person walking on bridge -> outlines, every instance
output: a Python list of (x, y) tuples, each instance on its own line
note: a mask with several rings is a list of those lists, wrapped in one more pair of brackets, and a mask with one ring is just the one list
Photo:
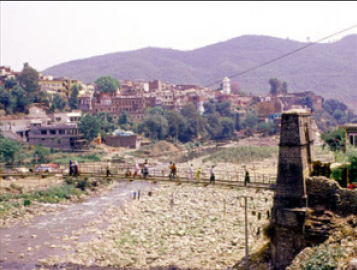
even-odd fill
[(174, 163), (170, 162), (169, 167), (168, 167), (170, 172), (169, 173), (169, 180), (172, 181), (173, 175), (173, 164)]
[(214, 183), (215, 181), (214, 166), (213, 164), (210, 170), (210, 183)]
[(249, 183), (250, 183), (250, 178), (248, 170), (247, 171), (246, 166), (244, 166), (245, 173), (244, 186), (248, 185), (246, 184)]
[(172, 170), (171, 168), (173, 179), (175, 179), (176, 181), (177, 177), (177, 168), (174, 162), (172, 165)]
[(192, 163), (189, 169), (189, 179), (192, 180), (193, 180), (193, 165)]
[(196, 177), (195, 177), (197, 181), (200, 181), (201, 169), (199, 166), (196, 173)]
[(73, 161), (69, 160), (69, 176), (72, 176), (73, 172), (72, 162)]
[(141, 175), (141, 170), (139, 164), (136, 162), (135, 166), (135, 170), (133, 175), (134, 179), (136, 176), (140, 177)]
[(149, 169), (148, 164), (145, 160), (143, 172), (143, 178), (146, 179), (149, 175)]

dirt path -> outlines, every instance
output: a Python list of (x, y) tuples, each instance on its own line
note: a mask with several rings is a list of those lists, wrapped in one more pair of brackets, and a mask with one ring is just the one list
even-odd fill
[(112, 205), (122, 205), (124, 201), (132, 199), (132, 192), (139, 190), (147, 192), (155, 187), (152, 184), (143, 182), (131, 182), (129, 183), (116, 183), (112, 191), (105, 195), (100, 197), (90, 199), (82, 203), (70, 205), (64, 205), (65, 209), (57, 212), (35, 218), (31, 224), (26, 226), (22, 225), (18, 225), (12, 228), (4, 229), (0, 229), (0, 268), (5, 269), (19, 269), (30, 270), (41, 266), (39, 259), (46, 258), (50, 256), (61, 256), (72, 249), (72, 244), (78, 242), (82, 242), (90, 240), (95, 233), (79, 236), (71, 233), (81, 228), (90, 221), (100, 220), (96, 225), (98, 230), (102, 230), (108, 225), (105, 221), (105, 211)]

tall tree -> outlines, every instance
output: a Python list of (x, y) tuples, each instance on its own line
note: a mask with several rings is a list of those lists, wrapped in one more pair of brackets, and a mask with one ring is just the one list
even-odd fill
[(55, 94), (52, 102), (52, 108), (53, 110), (57, 109), (62, 112), (65, 108), (67, 105), (67, 101), (58, 94)]
[(40, 88), (38, 83), (39, 79), (39, 74), (35, 69), (31, 67), (26, 63), (25, 63), (23, 69), (18, 76), (17, 79), (22, 87), (26, 90), (25, 91), (30, 93), (33, 92), (38, 91)]
[(214, 101), (212, 100), (210, 100), (210, 101), (203, 104), (204, 108), (204, 113), (205, 115), (214, 114), (216, 113), (216, 105)]
[(167, 134), (168, 128), (168, 123), (166, 118), (160, 115), (148, 115), (144, 118), (143, 125), (143, 129), (146, 134), (149, 134), (152, 139), (157, 139), (161, 140), (165, 138)]
[(258, 118), (256, 113), (255, 110), (251, 110), (247, 112), (246, 118), (244, 122), (245, 122), (246, 127), (248, 127), (252, 129), (256, 126), (258, 122)]
[(97, 117), (90, 114), (86, 114), (85, 116), (81, 118), (79, 123), (78, 124), (79, 129), (80, 133), (82, 133), (84, 138), (88, 140), (90, 142), (95, 138), (97, 137), (100, 131), (101, 124), (99, 119)]
[(280, 81), (276, 78), (271, 78), (269, 79), (270, 89), (270, 94), (274, 96), (279, 95), (277, 94), (281, 94), (282, 90), (282, 85)]
[(9, 139), (6, 139), (4, 138), (0, 140), (0, 155), (6, 163), (11, 164), (13, 164), (15, 160), (16, 154), (19, 151), (20, 147), (18, 143)]
[(181, 115), (177, 112), (172, 110), (170, 111), (169, 111), (167, 115), (168, 129), (168, 135), (169, 135), (173, 138), (179, 139), (179, 132), (182, 131), (183, 131), (185, 122), (185, 120), (182, 115)]
[(71, 92), (69, 100), (69, 105), (72, 110), (77, 109), (78, 109), (78, 102), (79, 104), (78, 96), (79, 92), (82, 88), (81, 85), (77, 84), (75, 84), (71, 86)]
[(189, 103), (188, 103), (184, 105), (181, 110), (181, 115), (187, 119), (192, 118), (198, 118), (199, 115), (193, 104)]
[(288, 92), (288, 83), (285, 81), (283, 81), (282, 84), (282, 94), (286, 95)]
[(223, 101), (225, 102), (217, 103), (216, 105), (216, 109), (218, 113), (222, 116), (227, 117), (231, 117), (232, 115), (232, 113), (230, 109), (231, 107), (231, 102), (229, 101)]
[(219, 135), (219, 139), (228, 139), (232, 138), (232, 137), (234, 133), (234, 123), (231, 118), (225, 117), (221, 119), (220, 120), (221, 129)]
[(100, 76), (95, 82), (100, 92), (111, 93), (115, 92), (116, 90), (120, 88), (120, 84), (118, 80), (110, 76)]
[(29, 103), (27, 98), (26, 98), (24, 89), (20, 86), (16, 85), (11, 91), (10, 93), (13, 97), (16, 103), (16, 106), (13, 111), (14, 113), (17, 112), (22, 112), (20, 113), (26, 112), (28, 103)]
[(34, 151), (33, 155), (34, 155), (35, 160), (36, 160), (41, 163), (46, 162), (48, 162), (48, 157), (50, 153), (50, 150), (47, 148), (41, 145), (36, 145)]
[(118, 123), (122, 128), (126, 126), (128, 123), (128, 115), (126, 111), (124, 111), (126, 110), (122, 111), (118, 119)]

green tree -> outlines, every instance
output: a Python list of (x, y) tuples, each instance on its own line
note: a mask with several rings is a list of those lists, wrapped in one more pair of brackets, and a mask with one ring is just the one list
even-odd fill
[(67, 105), (67, 104), (66, 100), (62, 98), (59, 94), (55, 94), (53, 99), (52, 102), (52, 108), (53, 110), (57, 109), (62, 112), (65, 108)]
[(265, 135), (272, 135), (276, 133), (276, 129), (274, 123), (270, 122), (266, 123), (267, 122), (262, 122), (257, 125), (257, 131), (264, 134)]
[(85, 116), (81, 118), (79, 123), (78, 124), (79, 129), (80, 133), (82, 133), (84, 138), (88, 140), (90, 142), (95, 138), (97, 137), (101, 129), (101, 124), (99, 118), (90, 114), (86, 114)]
[(25, 112), (27, 108), (28, 103), (28, 99), (26, 98), (24, 89), (20, 86), (16, 85), (11, 91), (10, 93), (14, 100), (16, 104), (16, 106), (13, 111), (14, 112)]
[(304, 97), (299, 99), (298, 102), (300, 104), (306, 106), (312, 110), (313, 111), (314, 109), (313, 104), (313, 100), (310, 96), (306, 96)]
[(282, 85), (280, 81), (276, 78), (271, 78), (269, 79), (270, 89), (270, 94), (274, 96), (279, 95), (277, 94), (281, 93), (282, 89)]
[(283, 81), (282, 84), (282, 94), (286, 95), (288, 92), (288, 85), (286, 81)]
[(118, 119), (118, 123), (121, 128), (126, 129), (128, 124), (129, 124), (129, 121), (127, 112), (125, 111), (126, 110), (122, 111)]
[(244, 122), (246, 127), (251, 128), (249, 129), (253, 129), (257, 125), (258, 121), (257, 112), (256, 114), (255, 110), (251, 110), (247, 112), (246, 118)]
[(116, 90), (120, 88), (120, 84), (118, 80), (110, 76), (100, 76), (95, 82), (100, 92), (111, 93), (115, 92)]
[(210, 101), (203, 104), (204, 108), (204, 114), (207, 115), (214, 114), (218, 111), (216, 111), (216, 106), (213, 100), (210, 100)]
[(182, 115), (175, 111), (172, 110), (168, 112), (166, 118), (167, 118), (168, 126), (168, 135), (174, 138), (178, 139), (179, 137), (179, 132), (183, 130), (183, 128), (184, 130), (185, 120)]
[(218, 136), (219, 139), (229, 139), (233, 137), (234, 133), (234, 123), (232, 119), (227, 117), (223, 117), (225, 118), (220, 119), (220, 124), (221, 128), (220, 132)]
[(235, 112), (233, 116), (234, 118), (234, 126), (236, 131), (239, 131), (240, 129), (240, 115), (237, 111), (236, 114)]
[(47, 148), (41, 145), (36, 145), (34, 149), (33, 156), (34, 154), (34, 159), (41, 163), (48, 162), (48, 157), (50, 153), (50, 150)]
[(189, 103), (186, 103), (182, 108), (180, 113), (185, 119), (189, 119), (193, 118), (197, 119), (199, 115), (193, 104)]
[(329, 113), (331, 115), (338, 109), (343, 111), (347, 110), (347, 106), (343, 103), (336, 99), (326, 99), (328, 100), (324, 100), (323, 105), (323, 109)]
[(159, 115), (166, 116), (167, 112), (166, 110), (160, 107), (155, 107), (147, 109), (146, 114), (147, 115)]
[(217, 103), (216, 105), (216, 109), (218, 113), (222, 116), (227, 117), (231, 117), (232, 115), (232, 113), (230, 109), (231, 107), (231, 102), (229, 101), (224, 101), (226, 102)]
[(79, 101), (78, 96), (79, 92), (82, 88), (81, 85), (77, 84), (75, 84), (71, 86), (71, 92), (69, 100), (69, 106), (72, 110), (77, 109), (78, 109), (78, 105)]
[(334, 119), (339, 123), (337, 124), (342, 124), (347, 122), (347, 116), (345, 112), (339, 109), (336, 109), (333, 114), (334, 115), (332, 115)]
[(151, 139), (157, 139), (161, 140), (165, 138), (167, 134), (168, 130), (168, 123), (166, 118), (160, 115), (148, 115), (144, 118), (143, 125), (143, 131), (150, 136)]
[(7, 114), (12, 114), (16, 107), (16, 98), (13, 96), (12, 96), (10, 91), (6, 91), (3, 87), (0, 87), (0, 108), (6, 111)]
[(353, 180), (357, 179), (357, 153), (355, 150), (349, 157), (349, 163), (350, 161), (349, 169), (350, 175), (349, 175), (351, 180)]
[(214, 113), (216, 114), (210, 114), (206, 116), (208, 125), (207, 123), (206, 129), (211, 139), (216, 140), (214, 139), (218, 139), (219, 134), (221, 130), (221, 124), (218, 113)]
[(7, 80), (6, 80), (4, 85), (5, 87), (5, 89), (12, 89), (16, 84), (17, 86), (17, 80), (12, 78), (11, 78)]
[(0, 155), (4, 161), (8, 164), (13, 164), (15, 160), (16, 154), (19, 151), (20, 147), (18, 143), (9, 139), (4, 138), (0, 140)]
[(335, 129), (333, 132), (329, 131), (321, 134), (321, 137), (329, 147), (332, 151), (340, 151), (342, 144), (343, 146), (346, 142), (346, 131), (343, 129)]
[(24, 89), (27, 92), (35, 92), (39, 90), (40, 88), (38, 83), (39, 79), (39, 74), (35, 69), (31, 67), (26, 63), (25, 64), (23, 69), (20, 73), (17, 78), (17, 79), (19, 83)]

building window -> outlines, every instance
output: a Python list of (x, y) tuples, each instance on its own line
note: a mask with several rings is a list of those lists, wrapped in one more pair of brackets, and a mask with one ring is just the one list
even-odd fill
[(50, 130), (50, 135), (55, 135), (56, 134), (56, 130)]
[(59, 134), (63, 135), (64, 133), (65, 135), (65, 130), (64, 129), (60, 129), (59, 132)]
[(41, 135), (47, 135), (47, 130), (41, 130)]

